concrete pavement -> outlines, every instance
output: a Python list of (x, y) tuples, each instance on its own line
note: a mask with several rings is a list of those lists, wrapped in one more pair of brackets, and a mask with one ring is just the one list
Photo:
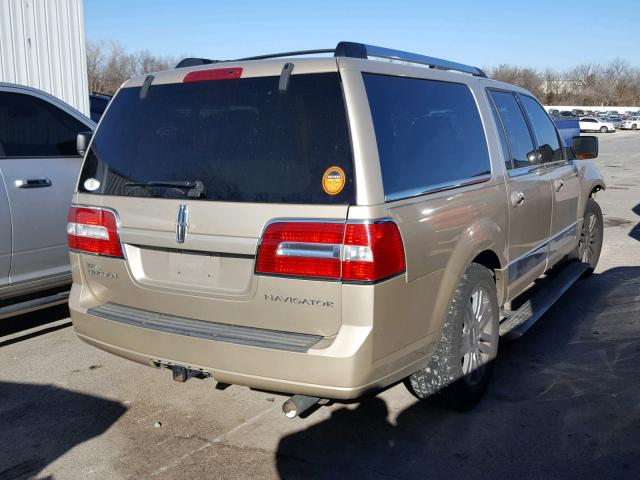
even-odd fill
[(2, 322), (0, 331), (0, 480), (19, 478), (159, 478), (355, 478), (640, 478), (640, 217), (640, 131), (601, 135), (601, 165), (609, 188), (597, 196), (605, 215), (605, 243), (597, 273), (577, 284), (520, 341), (501, 343), (493, 380), (486, 397), (473, 411), (454, 413), (419, 403), (400, 385), (359, 403), (324, 407), (305, 419), (286, 420), (280, 412), (283, 396), (233, 386), (223, 391), (215, 390), (213, 381), (172, 382), (168, 371), (155, 370), (106, 354), (79, 341), (63, 321), (41, 334), (21, 336), (20, 331), (48, 322), (64, 320), (67, 312), (58, 308)]

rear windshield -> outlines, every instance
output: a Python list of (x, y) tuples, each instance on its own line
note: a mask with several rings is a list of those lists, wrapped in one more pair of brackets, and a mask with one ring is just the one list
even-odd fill
[[(81, 174), (79, 191), (107, 195), (250, 202), (295, 203), (354, 203), (354, 183), (350, 140), (340, 79), (337, 73), (292, 75), (287, 92), (279, 92), (279, 76), (150, 86), (145, 98), (141, 99), (141, 88), (124, 88), (114, 98), (97, 132)], [(326, 176), (331, 176), (333, 184), (326, 188)]]

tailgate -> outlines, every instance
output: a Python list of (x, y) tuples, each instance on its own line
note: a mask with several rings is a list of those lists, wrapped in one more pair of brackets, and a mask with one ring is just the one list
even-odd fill
[(344, 205), (308, 206), (297, 205), (188, 202), (188, 230), (182, 243), (176, 243), (177, 213), (184, 201), (114, 197), (100, 197), (81, 195), (78, 203), (107, 207), (118, 212), (120, 220), (120, 235), (125, 254), (125, 260), (85, 254), (80, 255), (83, 278), (91, 294), (85, 308), (111, 303), (183, 317), (235, 325), (329, 336), (336, 334), (341, 324), (341, 282), (312, 280), (256, 275), (254, 271), (257, 245), (263, 228), (271, 219), (296, 217), (345, 220), (348, 207)]
[(253, 64), (192, 72), (175, 70), (152, 77), (142, 86), (134, 81), (122, 88), (111, 102), (92, 141), (80, 177), (76, 204), (111, 208), (118, 213), (125, 260), (81, 253), (80, 259), (89, 296), (83, 296), (88, 309), (107, 302), (170, 315), (235, 325), (330, 336), (336, 333), (340, 327), (341, 282), (254, 275), (256, 251), (261, 234), (269, 221), (282, 218), (346, 220), (349, 205), (356, 202), (351, 143), (340, 76), (334, 60), (320, 64), (331, 71), (310, 73), (302, 68), (294, 70), (286, 90), (279, 88), (282, 65), (270, 63), (271, 76), (255, 76), (259, 69)]

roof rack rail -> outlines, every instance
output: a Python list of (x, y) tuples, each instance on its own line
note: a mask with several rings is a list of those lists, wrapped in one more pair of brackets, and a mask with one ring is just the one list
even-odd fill
[(191, 57), (181, 60), (174, 68), (179, 68), (197, 66), (215, 63), (219, 60), (214, 60), (202, 58), (196, 58)]
[(480, 68), (442, 59), (409, 52), (353, 42), (342, 41), (337, 44), (336, 49), (320, 49), (285, 52), (248, 57), (232, 60), (212, 60), (200, 58), (186, 58), (177, 64), (176, 68), (232, 61), (260, 60), (265, 59), (318, 54), (333, 53), (335, 57), (342, 57), (368, 59), (372, 57), (424, 65), (434, 69), (458, 71), (480, 77), (488, 77)]
[(458, 71), (480, 77), (487, 77), (487, 75), (479, 68), (446, 60), (414, 53), (358, 43), (341, 41), (338, 44), (334, 52), (334, 56), (339, 57), (361, 58), (366, 59), (371, 57), (402, 61), (412, 63), (422, 64), (437, 69)]
[(286, 52), (262, 55), (242, 58), (233, 61), (259, 60), (264, 59), (285, 57), (307, 55), (329, 53), (334, 53), (335, 49), (316, 49), (312, 50), (306, 50)]

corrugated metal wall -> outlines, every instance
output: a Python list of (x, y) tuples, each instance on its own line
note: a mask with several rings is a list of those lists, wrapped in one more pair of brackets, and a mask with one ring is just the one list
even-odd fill
[(6, 82), (27, 85), (49, 92), (87, 115), (89, 108), (83, 6), (82, 0), (0, 0), (0, 82)]

